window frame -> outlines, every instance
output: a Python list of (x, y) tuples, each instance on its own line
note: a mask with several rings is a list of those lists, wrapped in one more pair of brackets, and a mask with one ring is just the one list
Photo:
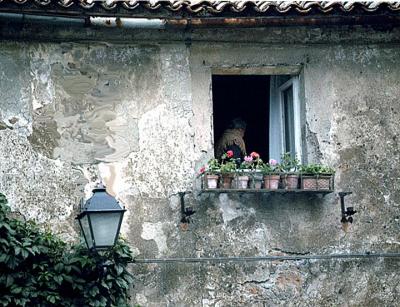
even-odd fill
[(301, 162), (302, 155), (301, 136), (300, 113), (299, 88), (299, 84), (298, 76), (293, 76), (278, 88), (279, 94), (279, 98), (281, 106), (281, 110), (282, 122), (281, 128), (282, 138), (282, 147), (281, 151), (283, 154), (286, 150), (285, 145), (285, 132), (284, 115), (285, 117), (284, 110), (284, 93), (288, 88), (292, 87), (293, 102), (293, 116), (294, 148), (297, 157)]
[(269, 130), (270, 136), (269, 153), (270, 157), (280, 162), (280, 158), (285, 151), (285, 139), (284, 116), (284, 105), (283, 92), (292, 86), (293, 98), (293, 117), (294, 139), (294, 145), (296, 156), (301, 162), (303, 157), (302, 149), (301, 128), (301, 108), (299, 82), (299, 75), (290, 75), (290, 79), (278, 86), (278, 82), (277, 78), (281, 75), (272, 75), (270, 81), (270, 125)]

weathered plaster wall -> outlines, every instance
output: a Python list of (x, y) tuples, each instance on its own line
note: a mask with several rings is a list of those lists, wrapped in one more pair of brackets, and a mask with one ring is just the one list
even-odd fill
[[(293, 29), (268, 29), (270, 36), (264, 36), (262, 30), (237, 32), (239, 43), (229, 42), (235, 39), (233, 31), (208, 31), (191, 33), (195, 40), (190, 44), (179, 41), (180, 33), (170, 34), (177, 42), (161, 43), (160, 33), (137, 34), (154, 40), (127, 43), (74, 42), (71, 32), (67, 43), (37, 42), (3, 42), (0, 48), (0, 190), (7, 195), (13, 208), (49, 226), (69, 239), (76, 238), (74, 219), (79, 198), (90, 195), (90, 190), (101, 175), (110, 192), (126, 205), (128, 212), (123, 227), (123, 233), (131, 243), (137, 257), (185, 257), (246, 256), (327, 253), (397, 251), (399, 246), (399, 148), (397, 144), (399, 127), (400, 66), (398, 45), (388, 43), (388, 37), (395, 39), (398, 32), (383, 33), (359, 29), (352, 35), (349, 30)], [(195, 172), (212, 154), (212, 128), (211, 71), (215, 67), (282, 65), (302, 64), (301, 82), (304, 101), (304, 133), (307, 161), (320, 161), (335, 166), (337, 190), (351, 190), (355, 193), (347, 199), (358, 211), (354, 225), (344, 229), (340, 223), (340, 211), (334, 194), (319, 198), (286, 196), (190, 195), (185, 198), (197, 211), (187, 231), (180, 227), (180, 204), (176, 192), (195, 189)], [(399, 295), (398, 261), (385, 260), (343, 261), (335, 260), (261, 263), (133, 265), (137, 287), (132, 291), (133, 302), (146, 306), (239, 306), (302, 305), (395, 306)], [(259, 37), (257, 45), (243, 42), (252, 35)], [(286, 44), (288, 36), (295, 45)], [(339, 33), (347, 33), (342, 40)]]

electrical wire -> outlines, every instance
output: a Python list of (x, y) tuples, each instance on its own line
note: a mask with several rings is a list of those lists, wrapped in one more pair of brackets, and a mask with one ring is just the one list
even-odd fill
[(136, 259), (131, 262), (138, 264), (155, 263), (169, 263), (178, 262), (187, 263), (210, 262), (244, 262), (267, 261), (288, 261), (311, 260), (319, 260), (342, 259), (355, 259), (378, 258), (400, 258), (400, 253), (354, 253), (350, 254), (343, 254), (309, 255), (301, 255), (279, 256), (270, 256), (248, 257), (213, 257), (191, 258), (172, 258), (140, 259)]

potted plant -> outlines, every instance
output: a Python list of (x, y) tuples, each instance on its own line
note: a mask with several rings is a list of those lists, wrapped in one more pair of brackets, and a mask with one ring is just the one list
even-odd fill
[(252, 156), (245, 156), (243, 161), (240, 165), (239, 167), (237, 181), (238, 179), (238, 188), (241, 189), (246, 189), (248, 186), (249, 179), (249, 174), (251, 173), (253, 166), (253, 160)]
[(275, 190), (279, 188), (280, 178), (280, 173), (281, 171), (280, 166), (276, 160), (272, 159), (270, 159), (268, 163), (263, 164), (262, 168), (262, 172), (264, 176), (263, 178), (264, 180), (264, 188), (267, 189)]
[(220, 164), (218, 160), (213, 158), (208, 161), (207, 166), (203, 166), (200, 170), (199, 173), (204, 176), (204, 182), (206, 186), (206, 188), (212, 189), (216, 189), (218, 186), (219, 177), (220, 169)]
[(290, 153), (284, 153), (282, 156), (281, 161), (281, 165), (283, 173), (282, 178), (283, 184), (285, 189), (296, 189), (298, 188), (298, 184), (299, 174), (298, 176), (299, 163), (298, 159), (296, 157), (292, 157)]
[(260, 156), (257, 152), (253, 152), (249, 155), (253, 158), (251, 177), (251, 184), (252, 188), (259, 189), (261, 189), (262, 185), (263, 178), (263, 174), (262, 170), (264, 166), (264, 164)]
[(236, 162), (233, 158), (233, 151), (230, 150), (221, 156), (221, 162), (220, 166), (222, 183), (222, 187), (225, 189), (229, 189), (232, 187), (232, 183), (236, 169), (237, 167)]
[(317, 189), (322, 190), (328, 190), (333, 189), (333, 183), (332, 181), (335, 171), (333, 168), (326, 166), (321, 165), (317, 175)]
[(332, 177), (334, 173), (334, 169), (320, 164), (310, 164), (308, 165), (303, 165), (301, 168), (301, 185), (302, 189), (307, 190), (327, 190), (331, 189), (331, 183)]

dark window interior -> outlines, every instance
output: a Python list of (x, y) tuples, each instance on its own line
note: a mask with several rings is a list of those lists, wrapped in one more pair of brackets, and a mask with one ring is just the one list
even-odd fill
[(269, 76), (251, 75), (237, 75), (233, 76), (221, 75), (213, 75), (212, 80), (213, 102), (214, 136), (215, 144), (229, 124), (233, 118), (239, 117), (246, 121), (247, 127), (245, 137), (246, 148), (248, 154), (254, 151), (258, 152), (266, 162), (269, 158), (269, 152), (268, 148), (269, 140)]

